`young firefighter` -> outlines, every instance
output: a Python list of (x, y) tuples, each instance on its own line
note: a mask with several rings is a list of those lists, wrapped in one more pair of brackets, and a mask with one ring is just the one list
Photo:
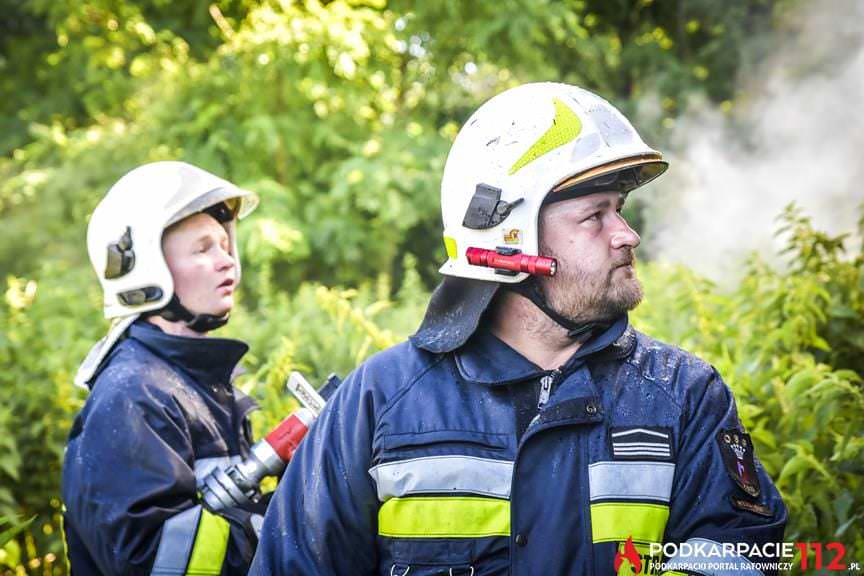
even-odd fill
[[(749, 558), (720, 544), (781, 541), (787, 514), (774, 485), (754, 457), (752, 443), (740, 424), (731, 392), (711, 366), (683, 350), (654, 340), (629, 326), (627, 314), (642, 299), (633, 256), (640, 239), (620, 215), (626, 195), (667, 169), (661, 155), (644, 144), (627, 119), (602, 98), (571, 85), (544, 83), (510, 89), (485, 103), (463, 126), (450, 151), (442, 180), (442, 207), (448, 260), (440, 270), (446, 277), (432, 297), (424, 322), (412, 339), (375, 356), (359, 367), (333, 396), (292, 461), (268, 509), (251, 574), (367, 576), (493, 575), (598, 576), (658, 573), (659, 554), (649, 558), (652, 543), (685, 543), (702, 552), (686, 556), (687, 574), (760, 574)], [(719, 550), (728, 571), (716, 571), (708, 561)]]
[(136, 168), (120, 179), (96, 208), (88, 226), (88, 252), (104, 291), (104, 315), (115, 320), (107, 336), (95, 346), (76, 375), (76, 383), (92, 390), (83, 409), (74, 421), (65, 455), (62, 494), (66, 507), (64, 526), (71, 569), (74, 576), (169, 574), (246, 574), (256, 543), (256, 510), (231, 509), (215, 514), (202, 505), (197, 494), (198, 483), (216, 466), (224, 466), (248, 454), (252, 436), (247, 418), (255, 403), (232, 386), (232, 374), (248, 347), (240, 341), (206, 337), (228, 321), (240, 275), (234, 224), (257, 206), (256, 196), (195, 166), (180, 162), (157, 162)]

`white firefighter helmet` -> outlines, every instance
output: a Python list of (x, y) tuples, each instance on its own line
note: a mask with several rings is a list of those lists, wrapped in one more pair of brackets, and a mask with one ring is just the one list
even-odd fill
[[(507, 285), (528, 298), (573, 337), (582, 337), (596, 327), (593, 323), (576, 324), (552, 310), (531, 274), (555, 274), (554, 261), (539, 254), (538, 220), (542, 204), (598, 192), (618, 191), (625, 194), (662, 174), (668, 166), (660, 153), (645, 144), (628, 120), (606, 100), (584, 89), (560, 83), (531, 83), (508, 90), (485, 102), (468, 120), (458, 134), (448, 156), (442, 180), (441, 199), (445, 243), (448, 259), (439, 270), (445, 277), (432, 296), (422, 324), (411, 340), (416, 345), (437, 354), (459, 348), (473, 333), (500, 286)], [(517, 267), (493, 267), (504, 260), (520, 262)], [(482, 259), (472, 258), (482, 252)]]
[(668, 167), (660, 153), (645, 144), (628, 120), (606, 100), (581, 88), (559, 83), (532, 83), (507, 90), (486, 102), (470, 117), (458, 134), (447, 158), (441, 188), (441, 200), (447, 261), (439, 270), (444, 275), (503, 283), (519, 283), (527, 277), (528, 273), (502, 274), (491, 268), (470, 264), (465, 253), (470, 248), (538, 255), (538, 214), (549, 192), (568, 190), (572, 196), (599, 191), (617, 190), (625, 193), (659, 176)]
[(175, 300), (173, 280), (162, 250), (162, 235), (166, 228), (188, 216), (219, 206), (223, 212), (215, 215), (228, 231), (231, 254), (235, 257), (237, 278), (239, 282), (240, 268), (235, 230), (235, 219), (246, 217), (259, 203), (256, 195), (193, 165), (176, 161), (163, 161), (142, 165), (127, 173), (114, 184), (93, 212), (88, 227), (87, 241), (90, 260), (102, 286), (105, 318), (115, 319), (108, 334), (93, 348), (76, 376), (76, 384), (85, 385), (114, 344), (129, 325), (143, 313), (163, 309)]

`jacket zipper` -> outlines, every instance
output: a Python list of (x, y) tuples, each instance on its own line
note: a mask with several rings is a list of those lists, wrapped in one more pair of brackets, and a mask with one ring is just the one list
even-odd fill
[(542, 377), (540, 381), (540, 391), (537, 405), (538, 409), (542, 409), (549, 399), (554, 385), (557, 379), (561, 374), (560, 369), (555, 369), (548, 374)]

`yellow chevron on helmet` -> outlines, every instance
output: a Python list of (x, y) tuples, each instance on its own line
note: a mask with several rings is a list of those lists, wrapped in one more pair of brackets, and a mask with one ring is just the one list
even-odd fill
[(555, 109), (555, 114), (552, 125), (511, 167), (508, 174), (513, 175), (521, 168), (548, 152), (573, 141), (581, 133), (582, 124), (578, 116), (563, 102), (558, 98), (552, 98)]

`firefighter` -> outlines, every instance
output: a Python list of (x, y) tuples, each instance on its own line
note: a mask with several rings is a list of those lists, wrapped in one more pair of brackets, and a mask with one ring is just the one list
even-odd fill
[(634, 254), (640, 239), (620, 214), (628, 193), (661, 175), (668, 168), (660, 153), (648, 147), (621, 113), (596, 94), (565, 84), (541, 83), (512, 88), (485, 103), (465, 124), (455, 140), (444, 168), (441, 199), (447, 260), (419, 331), (410, 339), (369, 359), (351, 374), (326, 407), (289, 466), (268, 509), (251, 574), (386, 576), (473, 575), (553, 576), (661, 573), (658, 544), (688, 544), (699, 553), (666, 560), (686, 562), (688, 573), (719, 574), (707, 560), (718, 550), (735, 574), (760, 574), (750, 558), (722, 544), (781, 541), (787, 516), (779, 494), (754, 455), (751, 439), (741, 425), (731, 392), (713, 367), (689, 353), (633, 330), (626, 315), (642, 298)]
[(240, 341), (208, 337), (209, 333), (228, 321), (241, 275), (234, 224), (257, 206), (255, 195), (192, 165), (180, 162), (157, 162), (137, 167), (117, 181), (94, 211), (88, 227), (88, 251), (104, 292), (104, 314), (113, 321), (107, 336), (95, 345), (75, 376), (75, 382), (91, 391), (70, 432), (63, 468), (62, 494), (65, 505), (64, 527), (71, 570), (74, 575), (201, 574), (246, 574), (253, 554), (263, 509), (230, 509), (217, 514), (202, 506), (197, 494), (198, 483), (216, 466), (225, 466), (247, 454), (252, 439), (247, 414), (255, 408), (254, 402), (232, 386), (232, 375), (248, 347)]

